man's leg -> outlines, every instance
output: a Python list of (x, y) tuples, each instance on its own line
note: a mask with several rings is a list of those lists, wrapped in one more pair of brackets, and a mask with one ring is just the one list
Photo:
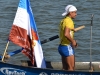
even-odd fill
[(69, 56), (65, 58), (67, 69), (69, 71), (73, 71), (75, 67), (75, 59), (74, 55), (70, 55), (72, 56)]
[(67, 58), (62, 56), (62, 64), (63, 70), (67, 70), (66, 59)]

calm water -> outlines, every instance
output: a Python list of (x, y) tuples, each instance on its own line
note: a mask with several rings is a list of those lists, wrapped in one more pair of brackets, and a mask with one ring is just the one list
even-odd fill
[[(100, 0), (31, 0), (31, 5), (35, 19), (39, 35), (41, 41), (42, 40), (49, 38), (58, 34), (58, 31), (59, 23), (62, 18), (61, 14), (64, 12), (65, 5), (72, 4), (76, 6), (78, 10), (78, 14), (75, 20), (75, 27), (82, 26), (80, 25), (84, 25), (87, 26), (83, 29), (75, 33), (75, 39), (77, 40), (78, 44), (78, 48), (75, 49), (76, 61), (90, 61), (90, 42), (91, 20), (91, 15), (94, 14), (93, 20), (92, 39), (92, 61), (100, 61), (100, 26)], [(6, 46), (8, 36), (14, 19), (17, 8), (19, 1), (20, 0), (0, 0), (0, 53), (2, 54)], [(43, 50), (45, 59), (49, 61), (61, 61), (60, 55), (59, 54), (57, 50), (58, 45), (59, 43), (59, 39), (57, 39), (50, 42), (46, 43), (42, 45)], [(21, 47), (16, 46), (11, 43), (10, 44), (8, 48), (8, 52), (10, 52), (20, 48)], [(16, 55), (11, 58), (18, 60), (23, 59), (27, 59), (27, 57), (26, 57), (20, 53)]]

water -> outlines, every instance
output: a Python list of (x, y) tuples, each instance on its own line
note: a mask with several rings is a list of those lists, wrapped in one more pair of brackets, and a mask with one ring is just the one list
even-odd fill
[[(78, 10), (78, 14), (75, 20), (75, 27), (82, 26), (80, 25), (84, 25), (87, 26), (83, 29), (75, 33), (75, 39), (76, 39), (78, 43), (78, 47), (75, 49), (75, 53), (76, 61), (90, 61), (90, 42), (91, 20), (91, 15), (94, 14), (93, 20), (92, 39), (92, 61), (100, 61), (100, 57), (99, 59), (100, 53), (99, 54), (100, 50), (100, 26), (99, 28), (100, 22), (99, 24), (100, 20), (100, 0), (30, 0), (31, 4), (31, 5), (33, 12), (37, 27), (40, 39), (41, 40), (43, 40), (51, 37), (57, 35), (59, 31), (58, 29), (60, 20), (63, 18), (61, 15), (64, 11), (65, 6), (69, 4), (72, 4), (76, 6)], [(0, 52), (2, 54), (6, 46), (7, 40), (15, 15), (19, 1), (20, 0), (0, 0), (0, 49), (1, 47)], [(57, 50), (57, 48), (59, 44), (59, 39), (57, 39), (50, 42), (43, 44), (42, 45), (44, 56), (47, 61), (61, 61), (61, 58)], [(10, 52), (20, 48), (20, 47), (15, 45), (11, 43), (10, 44), (8, 48), (8, 52)], [(18, 60), (24, 59), (27, 59), (27, 57), (26, 57), (20, 53), (16, 55), (11, 58)]]

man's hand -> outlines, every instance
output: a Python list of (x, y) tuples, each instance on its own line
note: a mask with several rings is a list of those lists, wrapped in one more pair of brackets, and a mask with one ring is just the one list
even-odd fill
[(75, 48), (78, 46), (76, 40), (73, 40), (72, 43), (72, 47)]

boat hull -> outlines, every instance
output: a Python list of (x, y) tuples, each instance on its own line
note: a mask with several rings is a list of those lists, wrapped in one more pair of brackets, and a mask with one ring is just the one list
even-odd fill
[(0, 62), (0, 75), (92, 75), (90, 74), (95, 75), (100, 75), (100, 73), (99, 72), (95, 72), (81, 71), (66, 71), (62, 70), (52, 69), (47, 68), (45, 69), (41, 68), (37, 68), (33, 67), (35, 68), (30, 67), (15, 65), (6, 63)]
[[(90, 71), (90, 67), (92, 66), (92, 70), (96, 72), (100, 72), (100, 62), (90, 62), (92, 63), (88, 62), (75, 62), (75, 70), (78, 71)], [(53, 69), (57, 69), (61, 70), (62, 68), (62, 63), (60, 62), (52, 62), (46, 61), (46, 64), (47, 68)], [(32, 66), (31, 61), (25, 60), (21, 60), (21, 65), (24, 66)]]

